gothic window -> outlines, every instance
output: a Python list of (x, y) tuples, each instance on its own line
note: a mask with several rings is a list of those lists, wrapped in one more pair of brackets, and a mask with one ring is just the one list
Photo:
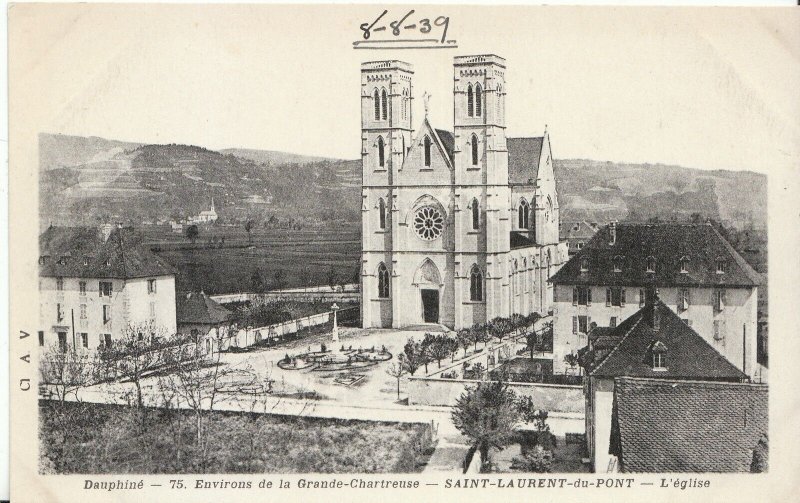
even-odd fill
[(473, 117), (474, 113), (474, 106), (473, 89), (471, 84), (469, 83), (467, 93), (467, 111), (469, 117)]
[(482, 89), (480, 85), (481, 84), (477, 84), (475, 88), (475, 116), (479, 118), (482, 114)]
[(719, 274), (723, 274), (725, 273), (726, 265), (725, 259), (719, 257), (716, 261), (716, 272)]
[(496, 93), (496, 113), (498, 121), (501, 120), (501, 103), (502, 89), (501, 85), (498, 85)]
[(380, 197), (378, 206), (379, 208), (379, 225), (380, 229), (386, 229), (386, 208), (384, 200)]
[(470, 301), (483, 301), (483, 277), (481, 271), (476, 264), (472, 268), (470, 276)]
[(406, 155), (406, 151), (405, 138), (406, 137), (402, 136), (402, 161), (403, 163)]
[(408, 97), (407, 90), (403, 90), (402, 112), (402, 117), (404, 120), (407, 119), (408, 113), (407, 112)]
[(375, 88), (373, 97), (374, 105), (374, 119), (379, 121), (380, 117), (380, 102), (379, 93), (377, 89), (376, 90)]
[(380, 135), (377, 140), (378, 159), (378, 163), (380, 167), (385, 167), (385, 146), (383, 138)]
[(529, 225), (529, 219), (530, 207), (528, 202), (523, 198), (520, 202), (518, 209), (518, 229), (527, 229)]
[(389, 298), (390, 286), (390, 279), (388, 270), (385, 265), (381, 263), (378, 268), (378, 298)]
[(388, 103), (386, 90), (384, 89), (383, 88), (381, 95), (381, 119), (386, 121), (387, 117)]
[(656, 261), (654, 257), (653, 256), (649, 256), (646, 260), (646, 272), (650, 273), (654, 273), (656, 269)]
[(613, 270), (616, 274), (617, 273), (622, 271), (622, 262), (623, 260), (621, 256), (618, 255), (614, 257), (613, 262)]
[(689, 261), (688, 257), (684, 256), (680, 258), (679, 262), (680, 272), (683, 273), (688, 273), (688, 269)]
[(431, 164), (431, 141), (430, 137), (426, 135), (424, 138), (424, 166), (429, 167)]
[(553, 204), (551, 199), (548, 195), (547, 201), (545, 217), (545, 221), (550, 222), (553, 212)]
[(588, 272), (589, 268), (589, 261), (588, 257), (582, 257), (580, 261), (580, 271), (583, 272)]
[(471, 137), (471, 147), (472, 161), (472, 165), (475, 166), (478, 164), (478, 138), (474, 133)]
[(473, 199), (471, 204), (472, 224), (472, 229), (475, 230), (479, 229), (480, 225), (480, 207), (477, 199)]

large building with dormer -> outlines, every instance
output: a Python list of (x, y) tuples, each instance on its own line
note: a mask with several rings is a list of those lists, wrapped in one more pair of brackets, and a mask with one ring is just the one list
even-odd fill
[(507, 89), (505, 59), (494, 55), (456, 57), (454, 61), (454, 122), (449, 130), (434, 128), (427, 115), (415, 124), (411, 104), (415, 97), (413, 68), (401, 61), (380, 61), (361, 64), (362, 183), (362, 320), (365, 327), (405, 327), (434, 322), (455, 329), (513, 314), (546, 313), (552, 308), (552, 291), (547, 280), (567, 258), (567, 244), (559, 241), (559, 209), (549, 137), (507, 138), (505, 117)]

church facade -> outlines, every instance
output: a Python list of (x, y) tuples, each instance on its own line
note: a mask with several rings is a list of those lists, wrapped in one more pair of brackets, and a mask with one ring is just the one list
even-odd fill
[(364, 327), (402, 328), (433, 322), (456, 330), (510, 314), (548, 313), (553, 305), (552, 286), (546, 281), (567, 259), (567, 244), (559, 242), (559, 209), (549, 137), (507, 138), (505, 119), (506, 94), (505, 59), (494, 55), (455, 57), (454, 62), (454, 122), (451, 130), (434, 129), (426, 114), (415, 132), (411, 104), (414, 97), (413, 70), (410, 64), (399, 61), (368, 62), (361, 65), (362, 183), (362, 252), (361, 261), (362, 321)]

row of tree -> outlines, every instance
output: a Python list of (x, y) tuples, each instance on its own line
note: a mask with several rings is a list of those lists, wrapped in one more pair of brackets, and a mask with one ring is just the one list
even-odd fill
[(481, 323), (457, 331), (454, 335), (426, 333), (420, 342), (410, 338), (404, 347), (404, 359), (408, 372), (413, 375), (417, 369), (424, 366), (427, 374), (429, 363), (436, 361), (440, 369), (441, 361), (449, 357), (455, 359), (456, 354), (459, 349), (463, 350), (465, 357), (469, 348), (473, 346), (476, 351), (480, 342), (486, 345), (493, 339), (497, 339), (501, 344), (504, 338), (525, 334), (526, 338), (526, 345), (531, 350), (531, 358), (543, 339), (531, 328), (542, 316), (538, 313), (534, 312), (527, 316), (515, 314), (510, 317), (497, 317), (486, 323)]

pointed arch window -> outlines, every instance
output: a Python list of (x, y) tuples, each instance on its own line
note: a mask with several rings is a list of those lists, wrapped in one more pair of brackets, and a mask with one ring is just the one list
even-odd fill
[(480, 226), (480, 207), (477, 199), (473, 199), (471, 205), (472, 227), (473, 230), (478, 230)]
[(589, 268), (589, 261), (588, 257), (582, 257), (580, 261), (580, 271), (583, 272), (588, 272)]
[(380, 135), (377, 140), (378, 162), (379, 167), (385, 167), (385, 144), (383, 139)]
[(374, 103), (374, 119), (376, 120), (380, 120), (380, 113), (381, 107), (379, 93), (377, 87), (374, 91), (373, 99)]
[(402, 161), (404, 161), (406, 154), (406, 150), (405, 137), (403, 136), (401, 137), (402, 141)]
[(681, 257), (679, 261), (680, 273), (688, 273), (689, 261), (688, 257), (684, 256), (682, 257)]
[(616, 273), (622, 272), (622, 263), (623, 261), (622, 256), (618, 255), (613, 258), (613, 271)]
[(482, 88), (480, 84), (477, 84), (475, 88), (475, 117), (481, 117), (482, 113)]
[(473, 117), (474, 113), (474, 104), (473, 89), (470, 83), (467, 90), (467, 112), (469, 117)]
[(471, 140), (471, 149), (472, 165), (477, 167), (479, 158), (478, 145), (478, 139), (476, 135), (472, 133)]
[(518, 209), (518, 229), (527, 229), (529, 225), (529, 221), (530, 207), (528, 202), (524, 198), (520, 202)]
[(477, 265), (474, 265), (471, 270), (470, 277), (470, 300), (478, 302), (483, 300), (483, 277), (482, 273), (480, 269)]
[(381, 95), (381, 118), (382, 120), (386, 120), (388, 115), (388, 106), (387, 93), (385, 89), (383, 89)]
[(501, 106), (502, 86), (498, 84), (496, 94), (496, 111), (497, 119), (501, 121)]
[(380, 198), (378, 203), (379, 215), (379, 226), (381, 230), (386, 229), (386, 206), (383, 198)]
[(424, 166), (429, 167), (431, 164), (431, 141), (430, 137), (426, 135), (423, 142), (424, 144)]
[(646, 272), (649, 273), (654, 273), (656, 270), (656, 261), (654, 257), (652, 256), (648, 256), (646, 260)]
[(390, 279), (388, 270), (385, 264), (381, 263), (378, 268), (378, 298), (389, 298), (390, 286)]

